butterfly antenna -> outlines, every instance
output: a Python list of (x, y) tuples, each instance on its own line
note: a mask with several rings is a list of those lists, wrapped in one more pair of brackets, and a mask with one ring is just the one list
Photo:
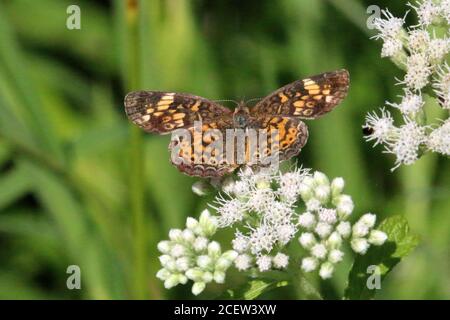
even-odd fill
[(215, 102), (232, 102), (237, 106), (240, 104), (236, 101), (231, 99), (222, 99), (220, 100), (212, 100)]
[(244, 102), (247, 104), (250, 102), (263, 100), (262, 99), (264, 98), (253, 98)]

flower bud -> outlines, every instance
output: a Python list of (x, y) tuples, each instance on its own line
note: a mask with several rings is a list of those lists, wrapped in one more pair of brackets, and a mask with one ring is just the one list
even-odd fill
[(319, 244), (314, 245), (311, 249), (311, 254), (316, 258), (320, 259), (324, 259), (326, 256), (328, 252), (325, 246), (324, 245), (319, 243)]
[(201, 255), (197, 257), (197, 261), (196, 261), (198, 266), (203, 269), (208, 269), (213, 266), (213, 261), (211, 257), (207, 255)]
[(202, 251), (207, 249), (208, 243), (208, 239), (207, 239), (204, 237), (197, 237), (194, 242), (193, 245), (194, 250), (198, 252)]
[(195, 182), (192, 186), (192, 189), (193, 193), (199, 196), (204, 196), (208, 194), (211, 190), (211, 185), (206, 182), (202, 180), (203, 181), (199, 181)]
[(215, 241), (213, 241), (209, 243), (208, 248), (208, 255), (210, 255), (212, 257), (217, 257), (221, 255), (221, 248), (219, 243)]
[(171, 248), (171, 242), (166, 240), (162, 241), (160, 241), (157, 246), (158, 250), (162, 253), (164, 254), (168, 254), (170, 252)]
[(210, 283), (213, 279), (213, 274), (211, 272), (207, 271), (203, 273), (202, 281), (205, 283)]
[(284, 269), (288, 266), (289, 260), (289, 256), (288, 256), (285, 254), (281, 253), (277, 253), (273, 258), (272, 260), (274, 267), (280, 269)]
[(363, 223), (365, 225), (369, 228), (373, 228), (376, 222), (376, 216), (375, 214), (367, 213), (368, 214), (364, 214), (359, 220), (359, 222)]
[(217, 261), (215, 265), (215, 269), (217, 270), (224, 271), (228, 269), (231, 265), (232, 264), (232, 260), (227, 259), (222, 257), (220, 257)]
[(185, 275), (181, 274), (178, 275), (179, 279), (178, 279), (180, 284), (184, 284), (183, 285), (187, 283), (188, 279)]
[(221, 284), (225, 282), (225, 272), (217, 270), (214, 273), (213, 277), (215, 282)]
[(351, 197), (347, 195), (341, 195), (332, 200), (336, 203), (335, 204), (337, 209), (338, 215), (342, 220), (346, 220), (350, 215), (352, 212), (354, 208), (354, 204)]
[(182, 230), (178, 229), (171, 229), (169, 232), (169, 236), (170, 240), (177, 242), (179, 242), (183, 240), (182, 237)]
[(345, 239), (349, 237), (351, 233), (351, 225), (349, 222), (345, 221), (341, 222), (340, 222), (336, 228), (337, 232)]
[(320, 186), (325, 186), (329, 187), (330, 185), (329, 179), (328, 178), (324, 173), (317, 171), (315, 171), (313, 176), (315, 184), (315, 185)]
[(319, 274), (322, 279), (328, 279), (332, 277), (334, 271), (334, 267), (332, 263), (328, 262), (324, 262), (321, 266), (320, 269)]
[(164, 268), (163, 268), (159, 270), (156, 275), (157, 278), (163, 281), (167, 280), (171, 275), (171, 272)]
[(334, 264), (338, 263), (341, 261), (342, 261), (344, 254), (342, 251), (336, 249), (332, 249), (329, 254), (328, 261)]
[(355, 238), (351, 240), (351, 248), (357, 253), (363, 255), (365, 254), (370, 246), (367, 240), (363, 238)]
[(299, 225), (303, 227), (303, 228), (310, 229), (315, 226), (315, 216), (309, 212), (305, 212), (298, 217), (298, 221)]
[(306, 249), (310, 249), (311, 248), (316, 244), (316, 240), (313, 234), (308, 232), (306, 232), (301, 234), (298, 240), (302, 247)]
[(302, 198), (304, 202), (306, 202), (311, 199), (314, 195), (313, 190), (313, 188), (302, 182), (299, 186), (298, 189), (298, 191)]
[(339, 196), (343, 191), (345, 184), (345, 182), (343, 178), (339, 177), (334, 179), (333, 180), (331, 184), (331, 190), (332, 196), (333, 198)]
[(195, 229), (198, 225), (198, 221), (195, 219), (191, 217), (188, 217), (186, 221), (186, 228), (190, 229), (188, 230), (194, 231)]
[(331, 190), (329, 185), (320, 185), (316, 187), (314, 191), (315, 198), (320, 201), (321, 204), (326, 204), (329, 202), (331, 193)]
[(364, 224), (360, 221), (359, 221), (353, 225), (352, 230), (352, 237), (357, 238), (362, 238), (368, 235), (369, 231), (369, 228)]
[(182, 233), (183, 240), (189, 243), (191, 243), (196, 240), (194, 239), (196, 238), (194, 232), (188, 229), (184, 229), (186, 230), (183, 230), (183, 235)]
[(159, 256), (159, 259), (162, 266), (166, 266), (168, 262), (173, 260), (173, 258), (169, 255), (166, 254), (164, 255)]
[(237, 252), (233, 250), (230, 250), (226, 251), (226, 252), (222, 254), (222, 257), (226, 259), (231, 261), (231, 262), (235, 260), (238, 255), (238, 252)]
[(342, 244), (342, 238), (338, 231), (333, 231), (327, 240), (327, 246), (334, 249), (336, 248), (340, 248)]
[(325, 238), (329, 236), (333, 228), (332, 226), (328, 224), (323, 222), (319, 222), (316, 226), (315, 228), (315, 232), (319, 235), (320, 238)]
[(185, 274), (190, 280), (195, 281), (193, 282), (200, 281), (203, 277), (203, 272), (200, 268), (196, 267), (197, 268), (192, 268), (187, 270)]
[(192, 294), (197, 295), (199, 295), (205, 289), (206, 285), (204, 282), (195, 282), (192, 287)]
[(175, 262), (176, 268), (178, 271), (183, 272), (189, 269), (190, 262), (188, 257), (180, 257), (182, 258), (178, 258)]
[(368, 241), (370, 242), (368, 243), (378, 246), (383, 245), (387, 239), (388, 238), (386, 233), (382, 231), (378, 230), (372, 230), (370, 233)]
[(317, 267), (318, 263), (317, 259), (316, 259), (312, 257), (302, 258), (301, 269), (305, 272), (310, 272), (314, 271)]
[(169, 278), (164, 281), (164, 286), (166, 289), (170, 289), (170, 288), (174, 287), (179, 284), (179, 278), (178, 274), (172, 274)]
[(179, 244), (175, 244), (172, 248), (170, 252), (170, 255), (175, 258), (180, 257), (186, 254), (186, 249), (183, 245)]

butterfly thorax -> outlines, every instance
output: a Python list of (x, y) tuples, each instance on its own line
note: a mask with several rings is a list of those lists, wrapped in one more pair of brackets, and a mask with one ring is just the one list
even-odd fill
[(249, 108), (245, 106), (244, 102), (240, 102), (238, 108), (236, 108), (233, 114), (233, 120), (235, 129), (236, 128), (247, 128), (250, 122), (250, 117)]

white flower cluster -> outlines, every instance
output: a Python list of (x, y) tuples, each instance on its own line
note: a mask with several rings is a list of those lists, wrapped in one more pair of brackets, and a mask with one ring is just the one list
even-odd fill
[(388, 237), (383, 231), (373, 230), (377, 217), (373, 214), (364, 214), (353, 226), (348, 220), (354, 209), (354, 205), (350, 196), (342, 193), (345, 185), (343, 178), (336, 178), (331, 181), (323, 173), (315, 172), (313, 176), (303, 178), (301, 192), (301, 198), (306, 205), (306, 211), (299, 215), (298, 222), (300, 229), (299, 244), (308, 252), (308, 256), (302, 259), (301, 264), (302, 271), (311, 272), (318, 269), (320, 277), (324, 279), (330, 278), (333, 274), (335, 265), (343, 259), (344, 253), (341, 248), (345, 240), (350, 241), (351, 247), (354, 251), (360, 254), (365, 254), (371, 244), (376, 245), (382, 245)]
[(368, 132), (366, 140), (385, 145), (385, 152), (396, 155), (396, 161), (394, 169), (403, 164), (409, 165), (415, 162), (424, 151), (436, 152), (445, 155), (450, 155), (448, 131), (437, 125), (426, 125), (425, 110), (428, 103), (423, 92), (432, 92), (442, 108), (446, 118), (440, 121), (446, 121), (450, 107), (450, 68), (448, 64), (450, 57), (450, 39), (449, 35), (450, 13), (450, 0), (436, 1), (424, 0), (409, 5), (416, 12), (419, 21), (418, 25), (404, 29), (405, 18), (396, 18), (387, 10), (382, 11), (383, 16), (374, 20), (374, 26), (379, 32), (374, 38), (383, 40), (382, 57), (389, 57), (407, 71), (404, 78), (398, 83), (405, 86), (403, 94), (399, 103), (386, 102), (386, 106), (398, 110), (402, 115), (403, 123), (398, 126), (394, 125), (394, 120), (389, 111), (382, 107), (380, 115), (373, 113), (367, 115), (364, 127)]
[(211, 216), (208, 210), (204, 210), (201, 214), (199, 220), (189, 217), (186, 222), (186, 229), (182, 230), (178, 229), (171, 229), (169, 233), (170, 240), (162, 241), (158, 243), (158, 249), (162, 254), (159, 258), (163, 268), (158, 271), (156, 276), (163, 281), (166, 289), (169, 289), (179, 284), (186, 284), (189, 279), (193, 281), (192, 292), (194, 295), (198, 295), (204, 290), (207, 283), (214, 281), (218, 283), (224, 283), (226, 271), (232, 264), (238, 253), (232, 250), (222, 253), (220, 243), (208, 240), (215, 234), (218, 225), (215, 217)]
[(226, 196), (217, 197), (215, 209), (218, 214), (218, 226), (223, 227), (236, 226), (235, 238), (232, 242), (233, 250), (239, 254), (233, 262), (238, 270), (243, 271), (255, 268), (261, 272), (277, 269), (285, 269), (289, 263), (289, 257), (286, 253), (286, 246), (296, 237), (300, 243), (309, 253), (301, 262), (300, 267), (307, 272), (315, 270), (320, 266), (319, 274), (323, 279), (331, 277), (335, 264), (342, 260), (344, 252), (340, 250), (344, 240), (348, 239), (354, 251), (364, 255), (370, 244), (382, 245), (387, 237), (382, 231), (373, 230), (376, 215), (366, 214), (353, 226), (347, 220), (355, 207), (350, 196), (343, 194), (344, 182), (343, 178), (336, 178), (331, 183), (325, 174), (317, 172), (311, 175), (307, 170), (298, 169), (285, 173), (265, 171), (254, 172), (248, 168), (239, 173), (239, 180), (229, 180), (222, 186)]

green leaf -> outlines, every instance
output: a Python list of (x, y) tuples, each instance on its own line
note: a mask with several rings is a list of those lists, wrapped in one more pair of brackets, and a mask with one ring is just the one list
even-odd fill
[(378, 229), (385, 232), (389, 237), (385, 244), (379, 247), (372, 246), (366, 254), (362, 256), (357, 256), (355, 260), (352, 268), (349, 274), (348, 284), (344, 295), (346, 299), (370, 299), (374, 297), (376, 290), (367, 288), (367, 279), (372, 273), (366, 272), (369, 266), (374, 265), (379, 267), (381, 278), (382, 279), (399, 263), (402, 258), (407, 256), (418, 244), (419, 240), (418, 236), (411, 234), (407, 220), (402, 216), (393, 216), (383, 221), (380, 225)]
[(261, 295), (270, 291), (277, 288), (286, 286), (289, 284), (288, 281), (279, 281), (257, 280), (251, 280), (242, 287), (234, 291), (232, 290), (228, 290), (228, 298), (238, 299), (245, 300), (253, 300), (257, 298)]

